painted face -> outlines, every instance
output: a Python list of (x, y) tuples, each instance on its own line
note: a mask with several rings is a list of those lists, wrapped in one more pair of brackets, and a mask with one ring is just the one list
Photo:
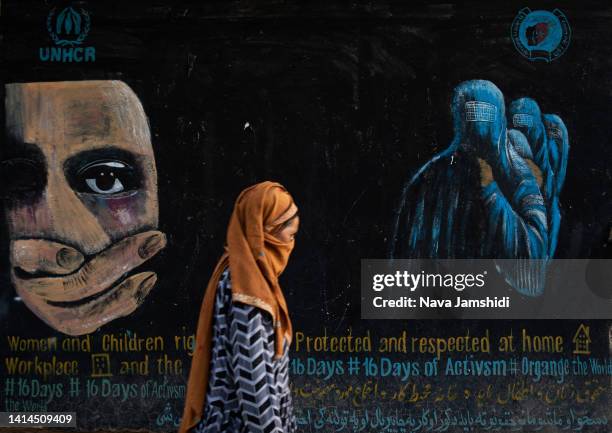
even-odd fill
[(528, 46), (534, 46), (539, 44), (547, 38), (549, 31), (549, 24), (545, 22), (540, 22), (536, 24), (527, 28), (526, 31), (526, 35), (528, 42)]
[[(147, 119), (139, 100), (125, 83), (118, 81), (80, 81), (12, 84), (6, 85), (6, 138), (4, 146), (5, 160), (2, 176), (6, 193), (5, 206), (9, 235), (13, 244), (26, 239), (68, 246), (64, 253), (58, 252), (57, 259), (71, 260), (76, 255), (86, 259), (99, 253), (127, 236), (156, 228), (158, 224), (158, 209), (156, 171)], [(27, 274), (28, 269), (20, 263), (12, 263), (14, 284), (19, 295), (34, 312), (50, 324), (57, 324), (59, 312), (34, 302), (31, 296), (31, 279), (41, 275)], [(19, 251), (11, 251), (11, 258), (36, 256), (29, 248), (39, 248), (36, 243), (21, 243)], [(121, 263), (116, 267), (121, 272)]]
[(24, 165), (26, 170), (15, 170), (15, 176), (20, 171), (31, 179), (14, 179), (19, 186), (25, 181), (34, 182), (38, 188), (13, 197), (7, 203), (7, 215), (11, 239), (26, 238), (52, 239), (69, 245), (86, 254), (93, 254), (107, 247), (114, 241), (147, 228), (158, 227), (158, 209), (155, 164), (146, 117), (138, 99), (126, 84), (116, 81), (85, 81), (75, 82), (7, 84), (6, 115), (7, 135), (6, 150), (17, 166)]

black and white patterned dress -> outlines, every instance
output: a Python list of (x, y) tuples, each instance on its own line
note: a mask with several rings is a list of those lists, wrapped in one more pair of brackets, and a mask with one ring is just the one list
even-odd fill
[(192, 431), (198, 433), (292, 433), (297, 431), (288, 381), (288, 346), (286, 340), (282, 358), (274, 360), (275, 335), (271, 315), (265, 311), (253, 306), (232, 301), (230, 273), (226, 268), (218, 284), (215, 299), (212, 350), (208, 388), (202, 418)]

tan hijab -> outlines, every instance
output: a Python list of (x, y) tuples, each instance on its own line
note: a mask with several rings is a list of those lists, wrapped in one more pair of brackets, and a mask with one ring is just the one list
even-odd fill
[(259, 307), (271, 314), (275, 328), (275, 354), (277, 359), (283, 354), (283, 337), (291, 344), (292, 338), (292, 327), (286, 302), (278, 281), (278, 277), (286, 266), (295, 242), (285, 243), (274, 237), (271, 232), (296, 214), (297, 208), (287, 190), (278, 183), (266, 181), (247, 188), (238, 197), (228, 226), (226, 251), (219, 260), (206, 289), (197, 325), (195, 345), (188, 382), (184, 411), (178, 433), (185, 433), (200, 421), (207, 389), (211, 352), (214, 303), (217, 286), (223, 272), (229, 266), (232, 284), (232, 300)]

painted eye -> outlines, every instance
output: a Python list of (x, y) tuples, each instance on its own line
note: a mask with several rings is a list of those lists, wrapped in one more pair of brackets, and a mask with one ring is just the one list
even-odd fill
[(77, 175), (79, 182), (79, 191), (86, 193), (104, 195), (113, 195), (122, 193), (136, 189), (137, 185), (134, 169), (126, 163), (119, 161), (98, 161), (87, 165), (78, 171)]

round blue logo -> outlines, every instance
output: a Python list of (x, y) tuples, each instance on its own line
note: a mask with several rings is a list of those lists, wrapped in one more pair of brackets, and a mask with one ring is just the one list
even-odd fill
[(72, 7), (66, 7), (57, 14), (55, 8), (51, 10), (47, 18), (47, 29), (54, 43), (60, 46), (70, 46), (81, 45), (89, 33), (90, 27), (90, 18), (88, 13), (82, 9), (76, 9)]
[(512, 24), (511, 31), (511, 38), (517, 50), (526, 58), (532, 61), (539, 60), (550, 62), (561, 56), (567, 49), (570, 43), (571, 35), (571, 29), (566, 16), (558, 9), (554, 9), (552, 12), (543, 10), (532, 11), (528, 8), (524, 8), (519, 11)]

